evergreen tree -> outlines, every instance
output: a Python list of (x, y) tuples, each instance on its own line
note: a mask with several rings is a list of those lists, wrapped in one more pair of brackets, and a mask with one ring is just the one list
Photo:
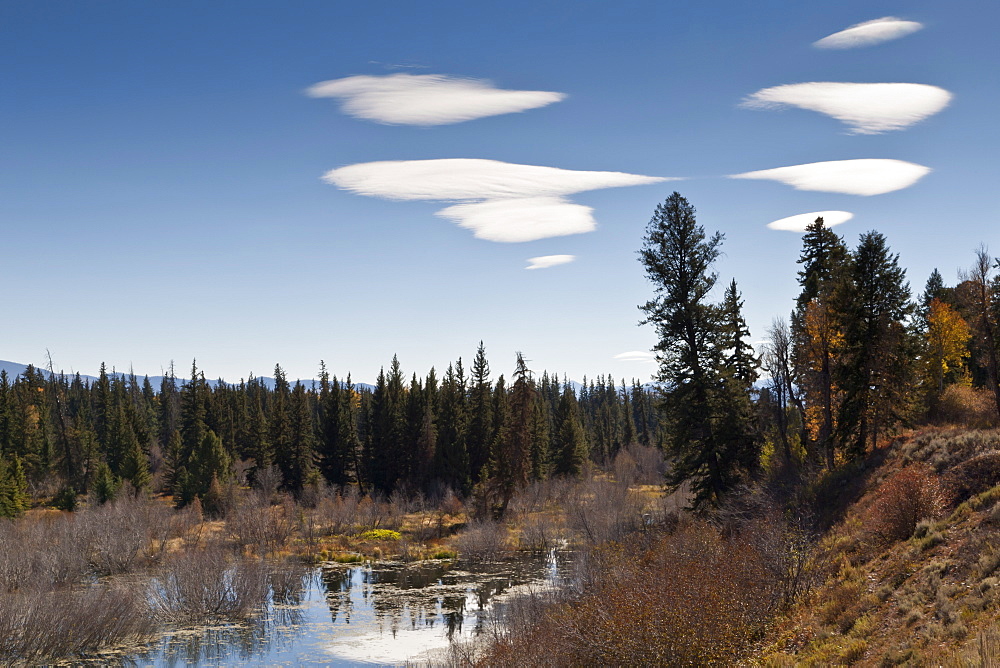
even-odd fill
[(555, 418), (556, 426), (552, 439), (553, 463), (553, 474), (558, 475), (579, 476), (588, 458), (588, 448), (582, 425), (579, 420), (577, 399), (570, 386), (566, 384), (563, 390)]
[(17, 455), (0, 453), (0, 518), (11, 518), (20, 516), (27, 510), (30, 504), (30, 499), (27, 493), (27, 482), (21, 462)]
[(114, 475), (107, 463), (103, 461), (98, 464), (93, 485), (93, 492), (99, 505), (114, 500), (121, 486), (121, 479)]
[(707, 299), (718, 278), (711, 268), (719, 255), (723, 236), (718, 233), (709, 238), (696, 220), (694, 208), (676, 191), (657, 208), (648, 226), (640, 256), (648, 277), (652, 281), (657, 296), (640, 307), (647, 315), (643, 322), (655, 324), (659, 340), (655, 348), (660, 368), (657, 378), (665, 387), (662, 411), (669, 424), (670, 450), (675, 462), (667, 481), (676, 486), (687, 480), (691, 481), (695, 505), (714, 504), (735, 485), (741, 474), (756, 458), (756, 444), (741, 414), (728, 413), (735, 396), (722, 372), (723, 362), (722, 310)]
[(467, 494), (471, 487), (470, 457), (466, 446), (469, 429), (469, 421), (466, 392), (466, 381), (462, 364), (460, 358), (455, 367), (449, 366), (443, 381), (440, 393), (437, 444), (435, 459), (435, 469), (438, 479), (449, 487), (463, 494)]
[(753, 347), (749, 344), (750, 332), (742, 313), (743, 301), (737, 287), (735, 278), (726, 289), (722, 306), (721, 344), (727, 352), (724, 364), (733, 377), (748, 390), (753, 387), (758, 375), (757, 371), (760, 366), (760, 360), (756, 357)]
[(297, 493), (301, 490), (314, 468), (315, 428), (313, 421), (313, 414), (305, 388), (300, 382), (296, 382), (290, 401), (290, 435), (287, 456), (279, 460), (286, 486)]
[(472, 366), (471, 389), (469, 401), (469, 419), (467, 441), (467, 448), (469, 460), (469, 469), (473, 484), (479, 482), (481, 473), (489, 461), (491, 444), (494, 430), (492, 386), (490, 380), (490, 371), (483, 344), (481, 340)]
[(295, 489), (294, 470), (292, 447), (292, 430), (290, 410), (291, 391), (283, 370), (280, 365), (276, 365), (274, 372), (275, 380), (275, 386), (270, 406), (269, 423), (269, 442), (273, 456), (273, 461), (278, 467), (282, 473), (284, 485), (291, 489)]
[(797, 378), (802, 382), (805, 395), (805, 412), (803, 416), (807, 429), (812, 425), (819, 452), (824, 453), (828, 469), (833, 467), (835, 447), (835, 415), (837, 411), (837, 389), (834, 384), (838, 350), (842, 337), (842, 319), (839, 310), (851, 260), (848, 250), (842, 239), (825, 226), (821, 216), (808, 226), (803, 237), (803, 248), (798, 262), (804, 266), (797, 274), (801, 288), (791, 320), (791, 332), (793, 344), (793, 360)]
[(849, 457), (857, 457), (864, 453), (869, 437), (874, 447), (881, 429), (901, 418), (906, 408), (905, 392), (909, 385), (913, 349), (904, 322), (911, 312), (909, 285), (905, 281), (905, 272), (898, 264), (898, 255), (891, 255), (883, 235), (873, 231), (862, 235), (852, 268), (848, 297), (845, 301), (844, 363), (840, 368), (840, 384), (844, 393), (838, 423), (841, 441), (845, 443)]

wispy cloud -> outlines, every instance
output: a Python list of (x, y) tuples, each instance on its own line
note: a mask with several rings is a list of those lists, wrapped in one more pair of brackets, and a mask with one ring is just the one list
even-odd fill
[(501, 114), (513, 113), (541, 107), (563, 100), (566, 96), (560, 92), (507, 90), (495, 88), (490, 81), (439, 75), (418, 75), (399, 73), (385, 76), (356, 76), (320, 82), (305, 90), (310, 97), (340, 99), (342, 111), (352, 116), (387, 124), (431, 126), (456, 123)]
[(814, 42), (813, 47), (829, 49), (844, 49), (870, 46), (906, 36), (923, 28), (922, 23), (900, 19), (889, 16), (853, 25), (846, 29), (830, 35)]
[(899, 160), (887, 159), (855, 159), (849, 160), (819, 162), (744, 173), (729, 176), (738, 179), (775, 180), (800, 190), (840, 193), (867, 196), (882, 194), (909, 187), (931, 171), (928, 167)]
[(551, 255), (528, 258), (529, 265), (525, 268), (530, 270), (537, 269), (542, 269), (569, 263), (575, 261), (575, 255), (559, 254), (557, 255)]
[(357, 194), (395, 200), (433, 200), (458, 202), (439, 211), (438, 215), (473, 231), (477, 238), (500, 242), (520, 242), (591, 231), (597, 227), (591, 208), (571, 202), (565, 197), (588, 190), (656, 183), (671, 179), (615, 172), (574, 171), (542, 166), (522, 165), (482, 159), (437, 159), (409, 161), (387, 161), (355, 164), (329, 171), (323, 178), (328, 183)]
[(647, 362), (655, 360), (655, 354), (648, 351), (629, 351), (614, 355), (613, 359), (621, 361), (632, 362)]
[(765, 88), (747, 97), (740, 105), (747, 108), (772, 109), (793, 106), (822, 113), (844, 122), (857, 134), (874, 134), (906, 128), (939, 112), (949, 104), (952, 94), (946, 90), (932, 85), (905, 83), (861, 83), (810, 82)]
[(807, 226), (814, 222), (817, 218), (822, 217), (826, 227), (832, 227), (843, 223), (853, 218), (854, 214), (846, 211), (820, 211), (818, 212), (804, 213), (780, 219), (767, 224), (768, 229), (797, 232), (804, 232)]

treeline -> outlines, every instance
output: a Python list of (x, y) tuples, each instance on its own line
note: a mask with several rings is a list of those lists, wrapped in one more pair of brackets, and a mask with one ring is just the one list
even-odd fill
[(199, 497), (210, 505), (234, 476), (252, 482), (263, 476), (295, 495), (310, 486), (357, 484), (365, 492), (439, 494), (449, 489), (461, 495), (475, 494), (484, 511), (502, 515), (515, 489), (529, 481), (560, 475), (578, 475), (588, 462), (607, 463), (625, 445), (658, 443), (658, 422), (651, 393), (637, 381), (617, 384), (610, 376), (584, 382), (579, 388), (551, 373), (533, 374), (519, 353), (513, 376), (493, 378), (481, 343), (469, 373), (460, 359), (439, 376), (433, 368), (425, 377), (405, 376), (395, 356), (372, 389), (330, 375), (322, 363), (317, 383), (291, 385), (280, 366), (275, 367), (273, 390), (257, 377), (237, 384), (209, 383), (193, 363), (189, 380), (180, 383), (172, 370), (155, 389), (147, 378), (111, 373), (103, 366), (95, 382), (31, 368), (12, 380), (0, 372), (0, 515), (17, 515), (29, 505), (28, 488), (53, 496), (56, 507), (72, 508), (81, 493), (101, 502), (116, 496), (125, 484), (133, 491), (168, 491), (181, 506)]
[(936, 269), (914, 301), (904, 269), (880, 232), (863, 233), (853, 250), (819, 218), (805, 231), (797, 276), (800, 290), (789, 320), (775, 319), (759, 354), (748, 344), (749, 334), (741, 313), (743, 303), (734, 280), (719, 303), (710, 299), (718, 277), (713, 267), (722, 250), (723, 234), (708, 236), (696, 220), (694, 207), (676, 192), (655, 210), (639, 256), (656, 290), (655, 298), (640, 307), (659, 333), (658, 356), (664, 400), (660, 406), (666, 443), (675, 463), (669, 476), (671, 483), (692, 482), (696, 504), (716, 505), (726, 493), (758, 471), (763, 460), (797, 463), (811, 461), (831, 469), (843, 462), (854, 462), (900, 426), (923, 421), (963, 420), (973, 412), (995, 424), (1000, 413), (1000, 279), (991, 274), (1000, 264), (984, 247), (976, 252), (974, 264), (955, 287), (947, 287)]

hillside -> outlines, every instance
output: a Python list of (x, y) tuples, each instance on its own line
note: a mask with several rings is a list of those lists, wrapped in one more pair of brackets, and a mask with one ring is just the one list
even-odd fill
[(815, 499), (828, 499), (827, 510), (846, 509), (819, 540), (807, 575), (809, 591), (773, 625), (750, 663), (769, 666), (851, 665), (866, 666), (913, 665), (994, 666), (1000, 659), (1000, 475), (1000, 430), (925, 428), (899, 438), (858, 465), (819, 482)]

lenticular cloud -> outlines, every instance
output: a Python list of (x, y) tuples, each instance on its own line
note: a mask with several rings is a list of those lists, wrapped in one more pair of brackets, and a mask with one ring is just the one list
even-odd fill
[(884, 17), (877, 19), (857, 24), (816, 41), (813, 45), (818, 48), (831, 49), (844, 49), (870, 46), (906, 36), (923, 28), (921, 23), (899, 19), (895, 17)]
[(530, 270), (537, 269), (542, 269), (569, 263), (575, 261), (575, 255), (560, 254), (558, 255), (553, 255), (534, 257), (528, 259), (529, 265), (525, 268)]
[(857, 134), (876, 134), (888, 131), (904, 129), (937, 113), (948, 105), (953, 95), (946, 90), (932, 85), (905, 83), (861, 83), (809, 82), (765, 88), (747, 97), (741, 105), (748, 108), (771, 109), (793, 106), (825, 114), (845, 123)]
[(801, 190), (839, 193), (866, 196), (884, 194), (909, 187), (931, 171), (928, 167), (903, 161), (890, 159), (855, 159), (812, 163), (744, 173), (730, 176), (737, 179), (774, 180)]
[(807, 226), (811, 224), (818, 218), (823, 217), (825, 227), (832, 227), (843, 223), (853, 218), (853, 213), (842, 211), (820, 211), (818, 212), (804, 213), (780, 219), (767, 224), (768, 229), (797, 232), (804, 232)]
[(305, 91), (311, 97), (328, 97), (342, 100), (341, 107), (344, 112), (355, 117), (388, 124), (431, 126), (456, 123), (496, 115), (519, 112), (549, 105), (565, 98), (563, 93), (544, 91), (526, 91), (497, 89), (489, 81), (438, 75), (395, 74), (383, 76), (355, 76), (317, 83)]
[(387, 161), (356, 164), (329, 171), (323, 178), (327, 182), (356, 194), (395, 200), (432, 200), (457, 202), (439, 211), (438, 215), (474, 232), (477, 238), (499, 242), (520, 242), (593, 231), (596, 227), (591, 208), (571, 202), (566, 196), (589, 190), (656, 183), (671, 179), (616, 172), (575, 171), (542, 166), (522, 165), (482, 159), (437, 159), (433, 160)]
[(649, 351), (627, 351), (613, 356), (613, 359), (621, 361), (632, 362), (642, 362), (653, 361), (655, 358), (655, 354)]

